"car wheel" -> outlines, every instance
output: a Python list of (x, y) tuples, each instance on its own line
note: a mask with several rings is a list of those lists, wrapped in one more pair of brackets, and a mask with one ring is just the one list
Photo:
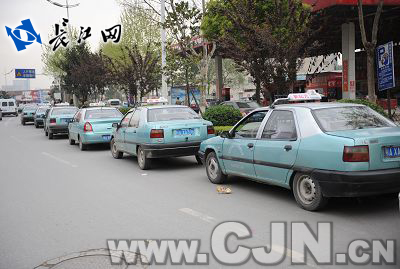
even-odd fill
[(322, 208), (327, 204), (328, 198), (324, 197), (320, 186), (318, 181), (314, 180), (310, 175), (306, 174), (299, 173), (295, 175), (292, 188), (294, 196), (298, 204), (304, 209), (310, 211), (316, 211)]
[(117, 148), (115, 141), (115, 139), (113, 138), (110, 143), (110, 147), (112, 155), (115, 159), (121, 159), (123, 156), (123, 152), (118, 151)]
[(44, 129), (45, 133), (45, 136), (48, 136), (48, 132), (47, 129)]
[(149, 169), (151, 164), (151, 159), (150, 159), (145, 156), (145, 152), (143, 151), (142, 147), (139, 146), (137, 152), (138, 166), (139, 164), (140, 169), (145, 170)]
[(217, 158), (215, 152), (212, 152), (207, 155), (206, 160), (206, 172), (209, 180), (214, 184), (221, 184), (225, 182), (227, 178), (227, 175), (223, 174), (221, 169)]
[(25, 122), (25, 121), (21, 121), (21, 123), (24, 127), (26, 123)]
[(198, 164), (201, 165), (203, 164), (202, 160), (198, 154), (196, 154), (195, 157)]
[(49, 140), (52, 140), (53, 138), (53, 132), (52, 134), (49, 130), (48, 132), (48, 136)]
[(18, 117), (18, 113), (15, 113), (15, 116)]
[(81, 138), (79, 136), (79, 147), (81, 151), (85, 151), (87, 149), (87, 145), (83, 143)]
[(36, 122), (35, 124), (35, 128), (39, 128), (39, 126)]
[(70, 133), (68, 133), (69, 143), (71, 145), (75, 145), (75, 140), (71, 139), (71, 137)]

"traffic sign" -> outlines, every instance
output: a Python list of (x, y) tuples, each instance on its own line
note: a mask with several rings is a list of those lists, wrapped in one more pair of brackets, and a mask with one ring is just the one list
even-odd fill
[(15, 78), (35, 78), (35, 69), (15, 69)]
[(393, 42), (390, 42), (383, 45), (377, 47), (376, 51), (377, 63), (377, 67), (378, 87), (379, 91), (387, 90), (395, 87), (394, 65), (393, 50)]

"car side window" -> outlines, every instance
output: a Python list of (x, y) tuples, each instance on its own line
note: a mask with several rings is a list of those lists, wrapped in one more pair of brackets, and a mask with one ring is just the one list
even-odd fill
[(133, 112), (129, 112), (129, 113), (125, 115), (125, 116), (121, 121), (121, 126), (122, 128), (127, 127), (128, 127), (130, 120), (133, 114)]
[(2, 102), (2, 106), (5, 107), (7, 106), (7, 102)]
[(79, 110), (75, 115), (74, 118), (74, 122), (80, 122), (82, 113), (83, 112)]
[(141, 110), (137, 109), (139, 110), (136, 110), (131, 118), (129, 125), (129, 127), (137, 128), (139, 126), (140, 116)]
[(261, 111), (253, 113), (249, 116), (239, 125), (234, 129), (234, 138), (240, 138), (238, 139), (248, 138), (252, 139), (256, 138), (258, 130), (259, 130), (261, 124), (267, 113), (267, 111)]
[(293, 140), (297, 139), (297, 135), (295, 121), (294, 117), (293, 112), (289, 111), (276, 110), (272, 112), (272, 113), (267, 122), (262, 134), (262, 139), (279, 140)]

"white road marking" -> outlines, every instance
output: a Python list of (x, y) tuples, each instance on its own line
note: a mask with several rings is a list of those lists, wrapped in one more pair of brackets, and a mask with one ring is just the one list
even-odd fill
[(55, 156), (51, 154), (46, 152), (42, 152), (42, 154), (46, 156), (59, 162), (72, 167), (75, 168), (79, 167), (78, 166), (78, 165), (73, 164), (67, 161)]
[(199, 212), (189, 208), (182, 208), (178, 210), (180, 211), (187, 214), (200, 219), (206, 222), (211, 223), (215, 222), (215, 218), (212, 217)]

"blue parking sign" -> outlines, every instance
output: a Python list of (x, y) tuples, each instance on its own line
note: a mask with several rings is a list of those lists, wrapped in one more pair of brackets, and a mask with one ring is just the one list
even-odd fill
[(377, 63), (377, 69), (378, 87), (379, 91), (383, 91), (395, 87), (394, 65), (393, 50), (393, 42), (390, 42), (383, 45), (377, 47), (376, 51)]

